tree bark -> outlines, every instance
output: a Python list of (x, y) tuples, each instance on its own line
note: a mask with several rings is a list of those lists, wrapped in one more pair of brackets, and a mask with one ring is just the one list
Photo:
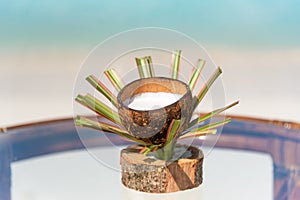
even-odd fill
[(182, 158), (171, 162), (156, 159), (139, 153), (142, 147), (136, 145), (125, 148), (121, 152), (122, 183), (127, 187), (139, 191), (153, 193), (161, 193), (174, 192), (193, 188), (199, 186), (202, 182), (202, 177), (203, 155), (202, 151), (195, 147), (191, 146), (187, 147), (187, 151), (190, 151), (190, 157), (186, 158)]

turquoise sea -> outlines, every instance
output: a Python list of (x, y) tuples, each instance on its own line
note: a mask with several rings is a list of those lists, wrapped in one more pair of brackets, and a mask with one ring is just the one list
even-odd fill
[(1, 48), (8, 47), (33, 46), (74, 46), (79, 45), (92, 46), (109, 36), (118, 32), (138, 27), (161, 27), (174, 29), (188, 34), (197, 40), (209, 45), (240, 46), (245, 48), (256, 47), (262, 48), (267, 47), (298, 47), (300, 43), (300, 28), (299, 24), (300, 14), (300, 2), (296, 0), (283, 1), (279, 0), (270, 1), (266, 0), (240, 1), (231, 0), (211, 1), (198, 1), (194, 0), (188, 1), (171, 0), (161, 1), (156, 0), (150, 1), (142, 0), (120, 1), (98, 1), (94, 0), (80, 1), (71, 1), (67, 0), (57, 1), (46, 0), (42, 1), (26, 0), (1, 0), (0, 13), (0, 19), (1, 29), (0, 33), (1, 43)]

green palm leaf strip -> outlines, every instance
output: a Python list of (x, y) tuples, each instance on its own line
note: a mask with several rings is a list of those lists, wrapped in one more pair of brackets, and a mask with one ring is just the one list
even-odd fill
[(181, 120), (175, 120), (173, 119), (167, 131), (166, 139), (166, 143), (164, 144), (168, 144), (171, 143), (174, 139), (179, 129), (181, 124)]
[(156, 151), (156, 154), (159, 159), (165, 160), (169, 160), (172, 156), (173, 149), (176, 141), (176, 138), (175, 138), (181, 125), (181, 120), (175, 120), (173, 119), (167, 131), (166, 141), (164, 145), (164, 148), (162, 148)]
[(84, 96), (80, 95), (78, 95), (75, 100), (81, 104), (85, 106), (98, 114), (115, 123), (122, 126), (121, 121), (117, 112), (113, 110), (105, 104), (100, 101), (89, 94), (88, 94)]
[(154, 69), (151, 57), (149, 56), (145, 56), (147, 57), (138, 58), (134, 58), (136, 59), (136, 63), (138, 68), (138, 71), (141, 79), (142, 78), (154, 77), (155, 75)]
[(113, 69), (108, 69), (110, 70), (107, 70), (104, 72), (107, 77), (112, 84), (118, 92), (124, 87), (124, 84), (121, 79), (117, 72)]
[(204, 136), (212, 134), (216, 134), (217, 133), (217, 129), (210, 129), (206, 130), (198, 131), (190, 132), (180, 137), (179, 139), (184, 139), (192, 137)]
[(196, 108), (202, 100), (207, 93), (209, 89), (215, 81), (220, 75), (222, 72), (221, 68), (219, 66), (214, 72), (209, 79), (205, 84), (200, 91), (197, 96), (196, 102), (194, 103), (193, 110), (196, 109)]
[(151, 77), (155, 77), (155, 73), (152, 60), (151, 56), (147, 56), (146, 59), (147, 57), (147, 62), (150, 74)]
[(172, 59), (172, 66), (171, 64), (172, 70), (172, 78), (174, 79), (178, 79), (179, 68), (180, 64), (181, 50), (177, 50), (173, 52)]
[(205, 60), (199, 59), (198, 62), (197, 66), (192, 73), (192, 75), (190, 79), (188, 84), (191, 90), (191, 92), (194, 88), (197, 82), (201, 72), (204, 67), (205, 63), (206, 63)]
[(86, 78), (86, 79), (93, 87), (103, 95), (117, 108), (118, 106), (117, 99), (115, 95), (113, 95), (111, 91), (100, 81), (93, 75), (91, 75)]
[(136, 142), (142, 145), (149, 145), (149, 144), (132, 136), (128, 134), (128, 132), (112, 125), (106, 123), (100, 122), (95, 121), (90, 119), (86, 117), (81, 116), (77, 116), (75, 122), (76, 126), (85, 127), (94, 129), (111, 133), (116, 134), (127, 139), (131, 141)]
[[(231, 118), (227, 118), (229, 119), (226, 119), (222, 121), (211, 123), (197, 128), (193, 129), (188, 133), (184, 135), (180, 136), (180, 139), (188, 137), (192, 137), (196, 136), (200, 133), (203, 132), (207, 132), (207, 133), (211, 132), (208, 130), (212, 130), (224, 125), (230, 122), (231, 120)], [(213, 134), (216, 131), (212, 131)]]
[(146, 155), (151, 152), (155, 151), (162, 145), (150, 145), (148, 146), (144, 146), (144, 148), (139, 152), (142, 153), (145, 155)]
[(212, 117), (219, 114), (232, 107), (238, 104), (240, 102), (238, 101), (235, 102), (225, 107), (217, 109), (202, 116), (196, 119), (189, 123), (189, 127), (191, 127), (206, 120), (207, 120)]

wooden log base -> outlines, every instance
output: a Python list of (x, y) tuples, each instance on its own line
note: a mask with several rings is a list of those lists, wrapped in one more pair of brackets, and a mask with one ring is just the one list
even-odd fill
[(140, 146), (134, 145), (126, 148), (121, 151), (121, 158), (120, 160), (122, 172), (122, 183), (127, 187), (139, 191), (153, 193), (163, 193), (174, 192), (193, 188), (199, 186), (202, 182), (202, 172), (203, 160), (204, 156), (201, 150), (197, 148), (192, 146), (186, 147), (190, 154), (188, 158), (181, 158), (175, 161), (169, 162), (162, 160), (155, 159), (154, 157), (146, 156), (139, 153), (142, 147)]

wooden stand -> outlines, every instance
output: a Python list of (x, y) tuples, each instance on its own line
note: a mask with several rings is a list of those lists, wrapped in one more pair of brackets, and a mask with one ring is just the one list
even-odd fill
[(161, 193), (174, 192), (182, 190), (190, 189), (199, 186), (202, 182), (202, 177), (203, 155), (202, 151), (195, 147), (191, 146), (187, 148), (187, 151), (190, 151), (190, 158), (183, 158), (169, 163), (165, 161), (156, 159), (139, 153), (141, 146), (134, 145), (122, 150), (121, 154), (122, 182), (126, 187), (139, 191), (153, 193)]

